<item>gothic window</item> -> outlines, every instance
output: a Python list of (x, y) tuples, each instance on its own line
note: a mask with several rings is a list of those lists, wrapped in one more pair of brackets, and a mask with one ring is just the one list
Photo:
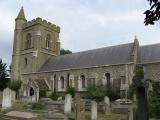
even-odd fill
[(105, 75), (107, 83), (107, 86), (110, 86), (110, 73), (106, 73)]
[(26, 36), (26, 49), (31, 48), (31, 41), (32, 37), (31, 33), (28, 33)]
[(61, 88), (64, 89), (64, 83), (65, 85), (64, 81), (64, 77), (62, 75), (60, 79), (61, 81)]
[(86, 87), (85, 82), (86, 82), (85, 77), (84, 75), (81, 75), (82, 87), (83, 88), (85, 88)]
[(46, 40), (46, 44), (45, 44), (47, 49), (51, 48), (50, 47), (51, 36), (48, 34), (47, 33)]
[(26, 67), (28, 64), (28, 59), (26, 57), (24, 60), (24, 66)]

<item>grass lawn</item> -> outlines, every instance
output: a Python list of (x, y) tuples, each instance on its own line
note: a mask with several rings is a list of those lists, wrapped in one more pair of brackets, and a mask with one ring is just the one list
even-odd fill
[[(126, 117), (128, 116), (121, 114), (116, 114), (112, 113), (111, 115), (107, 116), (106, 115), (102, 113), (98, 113), (98, 120), (127, 120)], [(91, 113), (89, 112), (85, 112), (85, 120), (91, 120)], [(68, 113), (68, 117), (72, 119), (75, 119), (76, 114), (73, 112), (69, 114)]]
[[(39, 120), (43, 120), (42, 115), (43, 117), (43, 110), (33, 110), (28, 107), (24, 102), (16, 101), (12, 107), (12, 110), (17, 111), (24, 112), (28, 112), (32, 113), (37, 116)], [(5, 114), (1, 111), (0, 112), (0, 120), (10, 120), (12, 119), (8, 119), (3, 117), (2, 116), (1, 114)]]

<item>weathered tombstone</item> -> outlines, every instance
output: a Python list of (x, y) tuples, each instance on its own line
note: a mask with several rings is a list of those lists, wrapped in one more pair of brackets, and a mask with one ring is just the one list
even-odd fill
[(97, 120), (97, 105), (96, 101), (92, 101), (91, 104), (91, 120)]
[(8, 88), (7, 88), (3, 90), (3, 94), (2, 105), (2, 109), (6, 109), (11, 107), (12, 105), (11, 101), (12, 99), (12, 90)]
[(81, 98), (79, 93), (76, 93), (75, 96), (75, 108), (76, 116), (76, 120), (84, 120), (85, 118), (84, 111), (85, 113), (85, 105), (83, 101), (81, 101)]
[(65, 115), (66, 113), (70, 113), (71, 112), (71, 108), (72, 96), (69, 94), (68, 93), (65, 97), (64, 111)]
[(136, 86), (137, 93), (137, 97), (138, 107), (137, 114), (138, 120), (149, 120), (148, 107), (147, 97), (147, 93), (148, 83), (147, 84), (146, 80), (142, 79), (139, 79), (135, 77), (134, 79), (133, 77), (133, 84), (135, 88)]
[(105, 115), (110, 115), (111, 113), (110, 105), (110, 101), (109, 97), (105, 96), (104, 100), (105, 110)]

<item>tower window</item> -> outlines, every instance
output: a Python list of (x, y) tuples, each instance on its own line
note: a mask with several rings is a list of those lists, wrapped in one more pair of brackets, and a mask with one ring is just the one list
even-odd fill
[(32, 37), (31, 33), (28, 33), (26, 36), (26, 49), (31, 48), (31, 41)]
[(82, 88), (85, 88), (86, 87), (85, 82), (86, 82), (85, 77), (84, 75), (81, 75), (82, 84)]
[(51, 36), (48, 34), (47, 33), (46, 40), (46, 48), (49, 49), (50, 48), (50, 44)]

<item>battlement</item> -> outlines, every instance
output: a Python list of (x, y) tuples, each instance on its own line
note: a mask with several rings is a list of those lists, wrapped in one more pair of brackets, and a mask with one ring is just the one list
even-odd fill
[(40, 24), (47, 27), (52, 29), (58, 32), (60, 32), (60, 27), (55, 25), (56, 24), (52, 24), (51, 22), (46, 21), (46, 20), (39, 17), (37, 17), (37, 18), (32, 20), (25, 23), (24, 23), (22, 27), (25, 28), (38, 24)]

